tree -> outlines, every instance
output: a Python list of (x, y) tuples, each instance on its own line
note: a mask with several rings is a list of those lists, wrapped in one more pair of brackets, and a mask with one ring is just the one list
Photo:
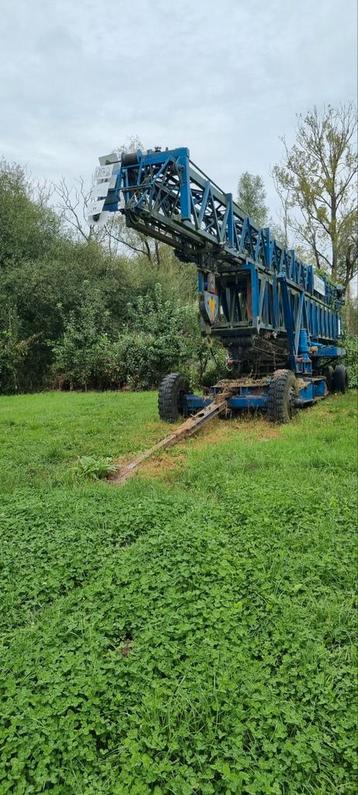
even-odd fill
[(47, 206), (43, 189), (34, 186), (29, 179), (21, 166), (8, 163), (4, 160), (0, 160), (0, 268), (29, 259), (35, 259), (48, 253), (52, 253), (56, 244), (60, 228), (60, 222), (53, 210)]
[(358, 337), (358, 300), (357, 296), (356, 296), (347, 301), (346, 312), (346, 325), (347, 333), (353, 336)]
[(280, 201), (281, 211), (278, 224), (271, 224), (272, 231), (277, 242), (283, 247), (287, 248), (290, 246), (289, 239), (290, 216), (290, 212), (292, 208), (292, 202), (289, 189), (279, 181), (274, 169), (273, 176), (273, 182)]
[(239, 178), (238, 189), (238, 194), (237, 201), (240, 207), (253, 221), (259, 227), (263, 227), (268, 225), (268, 211), (266, 205), (266, 192), (262, 178), (258, 175), (254, 175), (244, 171)]
[(0, 328), (0, 393), (8, 393), (16, 392), (19, 386), (19, 375), (21, 381), (22, 370), (24, 362), (28, 353), (36, 339), (36, 334), (26, 339), (21, 339), (19, 335), (19, 321), (13, 309), (9, 307), (8, 311), (8, 315), (6, 324), (2, 321)]
[(54, 192), (58, 199), (57, 207), (56, 208), (63, 223), (71, 232), (74, 239), (88, 242), (95, 239), (99, 241), (103, 240), (105, 233), (103, 229), (96, 230), (94, 225), (88, 224), (86, 214), (88, 205), (91, 195), (91, 191), (86, 189), (84, 180), (81, 176), (70, 188), (63, 177), (59, 183), (54, 186)]
[(273, 174), (276, 185), (292, 212), (287, 215), (287, 223), (310, 253), (317, 267), (329, 273), (334, 281), (340, 280), (346, 289), (356, 273), (358, 264), (357, 229), (358, 217), (356, 191), (357, 157), (353, 144), (357, 124), (354, 106), (350, 104), (336, 108), (329, 106), (320, 113), (316, 107), (304, 116), (299, 115), (295, 143), (290, 149), (284, 139), (285, 155), (283, 163), (274, 167)]
[[(104, 226), (88, 223), (87, 216), (87, 211), (91, 198), (91, 189), (87, 187), (84, 178), (80, 177), (70, 186), (63, 177), (53, 188), (58, 199), (57, 210), (66, 228), (71, 231), (72, 237), (76, 240), (89, 242), (95, 240), (101, 244), (104, 249), (112, 258), (129, 251), (133, 254), (142, 255), (152, 264), (160, 265), (161, 256), (161, 247), (157, 240), (152, 240), (145, 235), (126, 226), (126, 222), (122, 214), (113, 214)], [(123, 153), (134, 152), (138, 149), (144, 149), (138, 137), (132, 137), (127, 145), (123, 145), (114, 149), (119, 161)]]
[(0, 393), (39, 390), (54, 383), (81, 388), (111, 388), (126, 384), (148, 386), (156, 384), (164, 368), (175, 369), (187, 362), (201, 364), (203, 344), (196, 319), (195, 285), (196, 267), (179, 263), (169, 246), (161, 245), (159, 262), (152, 247), (152, 260), (135, 239), (129, 256), (123, 256), (123, 245), (109, 247), (84, 227), (81, 233), (83, 183), (78, 183), (78, 196), (68, 195), (63, 183), (62, 202), (70, 214), (66, 223), (49, 205), (48, 190), (35, 184), (20, 167), (0, 162)]

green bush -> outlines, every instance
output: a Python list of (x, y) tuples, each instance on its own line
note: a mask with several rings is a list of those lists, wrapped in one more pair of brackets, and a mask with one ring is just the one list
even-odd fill
[(198, 326), (195, 296), (195, 267), (181, 265), (168, 247), (161, 245), (156, 265), (143, 255), (125, 257), (102, 247), (94, 238), (78, 242), (64, 229), (60, 219), (36, 190), (20, 167), (0, 162), (0, 201), (2, 209), (0, 226), (0, 392), (16, 392), (37, 391), (50, 386), (75, 389), (133, 387), (153, 387), (169, 369), (181, 367), (194, 372), (202, 369), (202, 345)]
[(111, 458), (107, 457), (82, 456), (78, 460), (74, 468), (75, 474), (81, 478), (82, 477), (88, 478), (94, 480), (100, 480), (105, 478), (110, 474), (114, 474), (116, 467)]
[(358, 336), (346, 336), (344, 340), (344, 346), (346, 350), (346, 358), (345, 360), (348, 371), (349, 381), (349, 386), (353, 388), (358, 388)]
[(209, 351), (210, 355), (201, 379), (201, 383), (204, 387), (208, 387), (220, 380), (228, 377), (228, 370), (226, 364), (227, 352), (222, 345), (216, 343), (211, 346)]
[(71, 313), (62, 338), (54, 347), (55, 360), (53, 370), (56, 384), (72, 388), (89, 389), (121, 388), (127, 386), (133, 389), (147, 389), (157, 386), (163, 376), (170, 371), (179, 369), (187, 374), (200, 364), (203, 357), (203, 343), (200, 335), (195, 304), (182, 305), (178, 299), (164, 299), (161, 285), (157, 284), (149, 296), (139, 296), (136, 302), (127, 306), (127, 322), (119, 332), (109, 334), (106, 314), (99, 297), (92, 292), (83, 302), (77, 313)]

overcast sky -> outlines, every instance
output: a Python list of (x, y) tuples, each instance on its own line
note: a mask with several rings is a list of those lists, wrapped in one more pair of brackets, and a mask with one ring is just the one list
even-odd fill
[(238, 175), (245, 170), (261, 174), (266, 182), (269, 203), (274, 210), (275, 200), (270, 178), (271, 167), (282, 155), (281, 135), (293, 140), (297, 114), (315, 105), (353, 101), (356, 95), (356, 0), (190, 0), (105, 0), (0, 0), (1, 79), (0, 84), (0, 156), (26, 164), (34, 177), (57, 181), (62, 174), (70, 180), (82, 175), (89, 179), (99, 156), (126, 142), (136, 134), (146, 146), (189, 146), (193, 160), (226, 190), (235, 192)]

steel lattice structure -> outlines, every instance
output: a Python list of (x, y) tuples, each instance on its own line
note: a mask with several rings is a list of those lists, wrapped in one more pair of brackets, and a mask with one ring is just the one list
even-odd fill
[[(269, 228), (258, 228), (234, 201), (231, 193), (226, 193), (192, 162), (187, 147), (170, 150), (139, 151), (119, 157), (114, 154), (102, 157), (97, 169), (92, 202), (88, 209), (89, 223), (105, 223), (113, 213), (122, 212), (128, 226), (173, 247), (179, 259), (197, 265), (199, 302), (203, 327), (206, 332), (219, 339), (227, 348), (234, 378), (240, 378), (229, 401), (232, 408), (247, 406), (266, 406), (274, 378), (273, 371), (292, 373), (301, 379), (295, 402), (300, 405), (325, 396), (330, 388), (325, 374), (345, 352), (339, 345), (341, 329), (340, 312), (343, 301), (343, 289), (299, 259), (293, 251), (279, 244), (273, 237)], [(203, 399), (188, 394), (185, 398), (187, 411), (204, 406)], [(339, 378), (342, 383), (346, 377), (341, 366)], [(248, 377), (256, 379), (255, 384), (247, 381)]]

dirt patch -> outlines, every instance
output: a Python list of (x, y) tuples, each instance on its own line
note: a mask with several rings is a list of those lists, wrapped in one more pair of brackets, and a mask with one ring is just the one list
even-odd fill
[(109, 483), (114, 484), (121, 480), (121, 475), (125, 470), (127, 465), (131, 463), (136, 455), (127, 455), (113, 461), (116, 467), (116, 471), (108, 474), (107, 480)]
[(154, 457), (145, 462), (141, 467), (140, 470), (145, 476), (154, 477), (158, 476), (165, 477), (167, 473), (173, 472), (186, 462), (184, 454), (170, 455), (169, 451), (162, 455)]
[(196, 450), (208, 445), (231, 440), (236, 433), (240, 433), (248, 437), (253, 438), (258, 441), (267, 441), (279, 437), (280, 433), (278, 426), (273, 425), (263, 418), (243, 417), (225, 420), (216, 419), (206, 428), (205, 428), (195, 437), (190, 442)]
[(280, 436), (280, 429), (263, 418), (244, 417), (225, 420), (217, 419), (212, 420), (209, 425), (201, 429), (197, 434), (188, 439), (177, 444), (174, 453), (171, 449), (144, 462), (140, 467), (139, 473), (151, 478), (160, 477), (166, 480), (172, 480), (173, 475), (187, 463), (187, 453), (189, 449), (198, 450), (213, 446), (222, 442), (230, 441), (237, 432), (258, 442), (267, 442)]
[(138, 472), (150, 478), (160, 477), (167, 481), (172, 480), (173, 474), (186, 464), (188, 450), (206, 449), (208, 445), (212, 447), (219, 443), (232, 440), (237, 432), (241, 433), (244, 437), (260, 442), (267, 442), (280, 436), (280, 429), (261, 417), (245, 415), (240, 417), (225, 420), (221, 419), (214, 419), (189, 440), (182, 440), (176, 444), (174, 454), (163, 452), (153, 450), (153, 454), (146, 460), (146, 454), (150, 453), (150, 447), (134, 456), (125, 456), (121, 459), (116, 461), (117, 471), (108, 479), (111, 483), (117, 485), (123, 483)]
[(212, 444), (227, 440), (232, 436), (232, 427), (230, 428), (231, 423), (229, 420), (213, 419), (209, 425), (203, 428), (195, 435), (190, 440), (190, 445), (195, 449)]
[(262, 417), (257, 417), (255, 418), (245, 418), (234, 421), (234, 429), (242, 432), (258, 441), (268, 441), (277, 438), (281, 435), (281, 430), (279, 426), (272, 423)]
[(122, 655), (122, 656), (127, 657), (131, 651), (133, 646), (133, 641), (131, 640), (127, 640), (127, 641), (117, 648), (116, 651)]

